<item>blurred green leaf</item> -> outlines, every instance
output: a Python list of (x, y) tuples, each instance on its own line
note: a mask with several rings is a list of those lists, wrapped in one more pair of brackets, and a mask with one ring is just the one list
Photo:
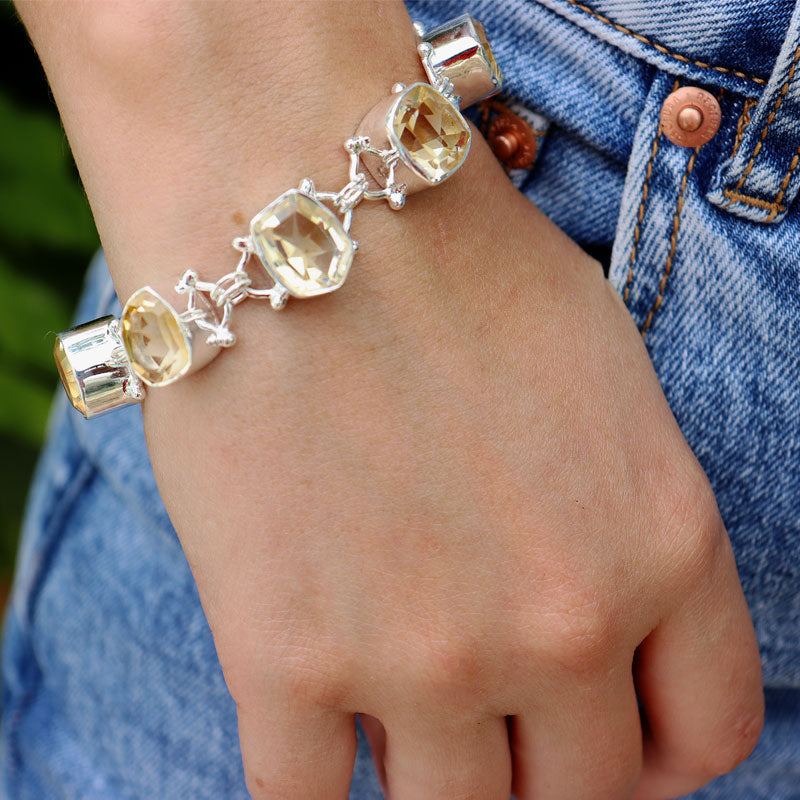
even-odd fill
[(24, 364), (31, 364), (56, 377), (52, 353), (56, 334), (69, 326), (70, 312), (65, 302), (45, 283), (15, 270), (0, 255), (0, 286), (4, 287), (0, 295), (0, 356), (4, 363), (12, 362), (24, 373)]
[(0, 239), (15, 246), (30, 246), (45, 241), (51, 249), (91, 250), (97, 247), (97, 237), (88, 205), (81, 187), (73, 174), (71, 157), (64, 134), (55, 115), (18, 107), (6, 96), (0, 94)]
[(14, 371), (3, 365), (0, 368), (0, 424), (0, 433), (12, 436), (37, 447), (41, 446), (54, 389), (42, 387), (20, 376)]
[(0, 153), (0, 371), (0, 573), (11, 571), (27, 487), (46, 427), (51, 400), (59, 379), (51, 356), (56, 332), (66, 328), (88, 261), (99, 245), (90, 212), (40, 64), (10, 1), (0, 0)]

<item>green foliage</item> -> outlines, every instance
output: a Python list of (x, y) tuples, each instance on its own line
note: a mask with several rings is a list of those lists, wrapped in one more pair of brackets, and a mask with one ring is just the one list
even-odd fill
[(4, 247), (34, 247), (43, 242), (51, 250), (90, 250), (97, 245), (90, 213), (81, 188), (75, 179), (68, 147), (60, 125), (52, 113), (35, 110), (22, 110), (7, 97), (0, 95), (0, 129), (2, 140), (0, 152), (0, 234)]
[(58, 380), (52, 354), (56, 332), (67, 328), (85, 268), (98, 245), (97, 234), (55, 109), (51, 102), (34, 54), (8, 3), (0, 3), (0, 51), (14, 58), (15, 69), (0, 71), (0, 454), (0, 575), (11, 572), (25, 495), (37, 453), (42, 444), (50, 406)]

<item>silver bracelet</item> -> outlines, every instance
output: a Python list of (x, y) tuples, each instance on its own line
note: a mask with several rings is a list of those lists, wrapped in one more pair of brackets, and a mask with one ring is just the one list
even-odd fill
[[(289, 297), (308, 298), (334, 291), (344, 283), (359, 244), (350, 235), (353, 212), (363, 200), (386, 201), (392, 210), (403, 209), (407, 195), (447, 180), (463, 163), (469, 151), (471, 130), (459, 109), (499, 92), (503, 79), (480, 23), (467, 14), (426, 33), (417, 24), (418, 49), (429, 83), (399, 84), (367, 114), (354, 135), (343, 144), (349, 158), (349, 181), (338, 191), (320, 191), (308, 177), (278, 197), (251, 220), (249, 236), (235, 238), (231, 244), (240, 255), (235, 269), (214, 282), (202, 280), (194, 270), (186, 270), (175, 285), (173, 303), (149, 286), (137, 290), (125, 303), (120, 319), (107, 316), (58, 334), (54, 354), (60, 377), (72, 405), (87, 418), (145, 398), (145, 386), (165, 386), (207, 365), (221, 350), (236, 343), (231, 323), (234, 307), (248, 299), (268, 300), (273, 310), (283, 309)], [(274, 286), (257, 289), (247, 269), (254, 255)], [(183, 311), (176, 310), (177, 301), (185, 301)]]

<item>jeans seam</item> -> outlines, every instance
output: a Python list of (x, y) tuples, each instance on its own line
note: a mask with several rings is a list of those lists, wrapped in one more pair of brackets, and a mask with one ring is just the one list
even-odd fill
[[(730, 189), (725, 189), (722, 194), (732, 202), (727, 205), (731, 205), (735, 202), (738, 202), (771, 212), (768, 221), (772, 221), (778, 213), (786, 212), (786, 206), (779, 203), (779, 201), (771, 202), (752, 197)], [(779, 200), (782, 199), (782, 192), (779, 196)], [(786, 182), (788, 186), (788, 178)]]
[[(800, 44), (796, 50), (786, 79), (779, 91), (772, 110), (767, 118), (760, 137), (746, 166), (733, 191), (739, 194), (741, 202), (748, 202), (741, 198), (747, 198), (752, 201), (757, 199), (740, 191), (753, 168), (767, 138), (772, 124), (779, 110), (788, 91), (789, 85), (794, 77), (800, 56)], [(771, 209), (768, 221), (772, 221), (778, 213), (778, 208), (793, 173), (797, 166), (797, 155), (791, 163), (788, 171), (782, 183), (782, 187), (777, 199), (771, 202), (767, 201), (765, 208)], [(756, 203), (752, 202), (748, 204), (761, 206)]]
[(799, 146), (790, 164), (787, 172), (782, 181), (780, 190), (775, 201), (775, 208), (772, 209), (767, 221), (773, 221), (779, 210), (784, 211), (786, 206), (780, 206), (784, 197), (792, 176), (800, 162), (800, 148)]
[(658, 288), (658, 295), (641, 329), (641, 333), (643, 340), (650, 328), (655, 314), (662, 305), (665, 291), (672, 269), (677, 248), (677, 239), (680, 228), (681, 216), (685, 200), (685, 196), (689, 178), (694, 168), (700, 147), (696, 147), (690, 158), (682, 179), (675, 213), (673, 217), (673, 228), (670, 240), (670, 248)]
[(742, 142), (744, 133), (752, 121), (751, 110), (758, 104), (758, 100), (754, 98), (745, 98), (743, 106), (742, 112), (737, 123), (737, 130), (733, 148), (729, 158), (733, 159), (738, 152)]
[[(637, 222), (634, 230), (633, 239), (629, 260), (629, 268), (625, 287), (623, 293), (623, 300), (627, 305), (634, 278), (634, 269), (641, 233), (641, 228), (644, 218), (649, 191), (649, 186), (652, 175), (653, 165), (658, 152), (662, 131), (662, 126), (659, 120), (653, 141), (643, 183), (642, 194), (637, 214)], [(678, 88), (679, 80), (676, 80), (673, 86), (673, 92)]]
[(664, 46), (649, 38), (637, 33), (623, 25), (612, 20), (577, 0), (566, 0), (569, 4), (594, 17), (603, 23), (626, 35), (655, 48), (659, 52), (678, 61), (706, 69), (711, 69), (723, 73), (732, 74), (738, 77), (749, 80), (761, 85), (767, 85), (767, 80), (730, 68), (719, 66), (696, 60), (670, 50)]

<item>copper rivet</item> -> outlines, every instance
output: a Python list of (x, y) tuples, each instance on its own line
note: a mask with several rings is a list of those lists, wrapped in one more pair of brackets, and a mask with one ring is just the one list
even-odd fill
[(500, 135), (494, 139), (493, 148), (494, 152), (501, 161), (505, 161), (511, 158), (519, 147), (519, 143), (517, 137), (512, 132)]
[(693, 132), (697, 130), (701, 127), (703, 120), (702, 111), (693, 105), (682, 108), (678, 114), (677, 120), (680, 128), (687, 132)]
[(490, 124), (487, 136), (488, 141), (493, 151), (500, 161), (509, 169), (526, 169), (533, 163), (536, 153), (537, 141), (532, 129), (522, 118), (510, 112), (502, 112), (497, 115)]
[(666, 137), (675, 144), (684, 147), (699, 147), (711, 140), (716, 134), (720, 126), (721, 112), (717, 99), (710, 93), (696, 87), (682, 87), (669, 95), (663, 103), (661, 111), (661, 126)]

